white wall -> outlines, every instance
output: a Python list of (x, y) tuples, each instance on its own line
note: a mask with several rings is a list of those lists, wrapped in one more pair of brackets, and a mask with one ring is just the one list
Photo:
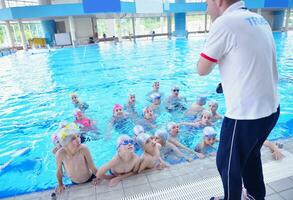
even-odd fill
[[(93, 37), (94, 33), (93, 32), (91, 18), (89, 17), (74, 17), (76, 36), (76, 41), (80, 44), (87, 44), (89, 37)], [(54, 21), (65, 21), (65, 25), (66, 31), (68, 34), (70, 31), (69, 21), (68, 18), (63, 18), (65, 19), (57, 19)]]
[(81, 0), (51, 0), (51, 4), (66, 4), (69, 3), (67, 4), (72, 3), (80, 3), (83, 1)]
[(79, 42), (84, 43), (86, 41), (88, 41), (89, 37), (93, 37), (94, 34), (93, 34), (91, 18), (90, 17), (88, 18), (75, 18), (76, 33), (76, 37)]

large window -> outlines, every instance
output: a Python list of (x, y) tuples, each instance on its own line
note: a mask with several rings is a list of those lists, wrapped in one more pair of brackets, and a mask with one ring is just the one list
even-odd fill
[[(187, 15), (186, 18), (186, 28), (188, 32), (192, 32), (205, 31), (205, 14), (195, 14), (191, 15)], [(211, 23), (210, 18), (207, 14), (207, 22), (206, 27), (208, 31)]]
[[(33, 38), (43, 38), (44, 36), (43, 30), (40, 22), (23, 22), (23, 26), (25, 34), (26, 40)], [(19, 28), (19, 24), (15, 22), (10, 22), (11, 28), (12, 36), (15, 42), (15, 45), (20, 45), (21, 43), (21, 33)], [(0, 45), (3, 46), (8, 46), (8, 39), (6, 35), (5, 26), (5, 24), (0, 24)]]
[(38, 0), (4, 0), (5, 4), (5, 5), (7, 8), (10, 7), (18, 7), (27, 6), (38, 5)]
[(291, 10), (290, 15), (288, 27), (290, 30), (293, 30), (293, 10)]

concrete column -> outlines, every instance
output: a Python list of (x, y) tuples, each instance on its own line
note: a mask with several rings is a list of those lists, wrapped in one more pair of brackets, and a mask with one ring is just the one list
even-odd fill
[(133, 39), (136, 44), (136, 33), (135, 26), (136, 22), (135, 24), (136, 19), (133, 15), (132, 20), (132, 27), (133, 31), (132, 29), (133, 33)]
[[(54, 41), (54, 35), (56, 32), (56, 24), (54, 20), (42, 20), (41, 22), (43, 30), (45, 35), (46, 43), (50, 45), (52, 45)], [(49, 5), (51, 4), (51, 0), (38, 0), (39, 5)]]
[[(14, 47), (15, 44), (14, 43), (13, 35), (11, 29), (10, 23), (9, 21), (5, 21), (5, 31), (8, 38), (7, 37), (8, 41), (10, 47)], [(5, 2), (6, 1), (2, 0), (0, 2), (0, 8), (2, 9), (6, 8)]]
[(177, 37), (186, 37), (187, 32), (186, 31), (186, 13), (176, 13), (175, 16), (175, 30), (173, 34)]
[(23, 26), (22, 22), (19, 18), (18, 22), (21, 34), (21, 40), (23, 48), (23, 50), (27, 51), (28, 50), (27, 46), (26, 39)]
[(43, 20), (42, 22), (41, 20), (42, 27), (45, 35), (46, 43), (50, 45), (52, 45), (54, 41), (54, 35), (56, 32), (56, 22), (53, 20)]
[(75, 47), (77, 41), (76, 40), (76, 35), (75, 22), (73, 16), (69, 16), (69, 25), (71, 37), (71, 39), (73, 47)]
[(9, 21), (5, 21), (5, 28), (6, 34), (8, 38), (9, 45), (10, 47), (14, 47), (15, 45), (12, 32), (11, 28), (10, 23)]
[(206, 12), (205, 15), (205, 24), (204, 31), (207, 32), (207, 25), (208, 17)]
[(117, 29), (117, 34), (119, 42), (123, 41), (122, 40), (121, 27), (121, 21), (120, 16), (119, 14), (117, 18), (116, 19), (117, 23), (117, 27), (118, 31)]
[(91, 19), (92, 27), (94, 39), (98, 40), (99, 36), (98, 35), (97, 20), (96, 16), (95, 16), (91, 17)]
[(161, 16), (160, 19), (161, 34), (162, 33), (164, 33), (164, 25), (165, 19), (164, 21), (165, 17), (163, 16)]
[(257, 9), (257, 12), (260, 16), (262, 14), (262, 10), (261, 9)]
[(282, 31), (283, 29), (284, 17), (285, 13), (284, 10), (280, 10), (278, 11), (274, 11), (272, 12), (273, 18), (272, 30), (278, 31)]
[[(186, 37), (187, 34), (186, 29), (186, 13), (175, 13), (175, 30), (173, 34), (177, 37)], [(175, 3), (185, 3), (185, 0), (175, 0)]]
[(286, 14), (285, 28), (286, 33), (288, 30), (290, 16), (290, 12), (291, 12), (290, 8), (288, 8)]
[(168, 38), (171, 39), (172, 31), (172, 20), (171, 15), (168, 14), (167, 17), (167, 26)]
[(1, 9), (6, 8), (5, 2), (6, 1), (2, 0), (0, 2), (0, 7)]

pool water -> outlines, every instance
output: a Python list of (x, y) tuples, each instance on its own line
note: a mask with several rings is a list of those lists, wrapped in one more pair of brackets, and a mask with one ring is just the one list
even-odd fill
[[(116, 139), (121, 133), (113, 130), (111, 140), (104, 140), (104, 134), (112, 114), (113, 105), (117, 103), (126, 104), (128, 93), (135, 93), (137, 101), (137, 112), (142, 113), (142, 109), (149, 104), (146, 98), (146, 93), (150, 91), (153, 81), (160, 80), (160, 90), (164, 92), (166, 98), (170, 93), (170, 88), (175, 85), (180, 86), (180, 94), (186, 97), (189, 104), (195, 100), (197, 95), (206, 94), (209, 100), (216, 100), (219, 104), (219, 113), (223, 115), (225, 111), (224, 99), (222, 95), (214, 93), (219, 80), (219, 73), (216, 68), (208, 77), (199, 77), (195, 72), (195, 66), (198, 56), (204, 45), (204, 37), (195, 37), (188, 40), (179, 39), (175, 40), (141, 41), (136, 44), (126, 42), (116, 45), (110, 43), (84, 47), (59, 49), (46, 53), (32, 54), (28, 53), (20, 53), (0, 58), (0, 198), (9, 196), (52, 188), (56, 185), (56, 169), (54, 156), (51, 152), (53, 146), (50, 139), (51, 135), (58, 127), (59, 122), (65, 120), (74, 122), (73, 113), (74, 109), (70, 97), (71, 92), (76, 92), (81, 100), (87, 102), (90, 106), (86, 113), (88, 117), (97, 121), (99, 130), (98, 139), (86, 142), (92, 154), (95, 164), (99, 167), (111, 159), (115, 154)], [(274, 139), (292, 137), (293, 120), (293, 109), (292, 105), (293, 91), (293, 34), (274, 33), (277, 47), (279, 74), (279, 86), (281, 97), (281, 115), (278, 123), (269, 138)], [(181, 141), (192, 149), (199, 142), (201, 131), (184, 129), (181, 132)], [(181, 115), (175, 115), (165, 112), (161, 112), (156, 123), (158, 127), (165, 127), (168, 122), (183, 120)], [(131, 135), (133, 124), (129, 124), (122, 132)], [(220, 131), (220, 123), (216, 123), (216, 130)], [(66, 184), (71, 182), (65, 179)]]

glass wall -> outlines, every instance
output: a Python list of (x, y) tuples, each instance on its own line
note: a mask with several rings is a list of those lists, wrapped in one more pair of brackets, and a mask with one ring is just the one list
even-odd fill
[[(205, 31), (205, 14), (190, 14), (186, 16), (186, 28), (188, 32), (192, 32)], [(208, 31), (211, 23), (211, 21), (209, 15), (207, 15), (207, 29)]]
[[(97, 19), (97, 26), (99, 37), (100, 38), (102, 38), (105, 33), (107, 38), (115, 36), (118, 36), (119, 27), (120, 29), (122, 38), (124, 36), (130, 36), (128, 35), (133, 33), (132, 26), (132, 18), (128, 16), (126, 17), (121, 18), (120, 23), (120, 28), (119, 25), (118, 19)], [(167, 17), (165, 16), (156, 16), (154, 17), (135, 17), (135, 31), (137, 36), (140, 35), (146, 35), (150, 34), (153, 30), (157, 34), (165, 33), (165, 35), (168, 31), (167, 26)], [(174, 29), (173, 16), (172, 17), (172, 30), (175, 30)]]
[(10, 7), (18, 7), (27, 6), (38, 5), (38, 0), (4, 0), (5, 4), (7, 8)]
[(289, 22), (288, 26), (289, 30), (293, 30), (293, 10), (291, 10), (290, 15)]
[[(44, 37), (44, 35), (41, 23), (39, 22), (35, 22), (29, 21), (31, 22), (23, 22), (23, 26), (26, 38), (26, 40), (33, 38), (40, 38)], [(10, 22), (12, 34), (13, 38), (15, 42), (15, 45), (20, 45), (21, 43), (21, 35), (18, 23), (14, 22)], [(5, 24), (1, 23), (3, 24), (0, 24), (0, 46), (8, 46), (8, 39), (6, 35), (5, 28)]]

